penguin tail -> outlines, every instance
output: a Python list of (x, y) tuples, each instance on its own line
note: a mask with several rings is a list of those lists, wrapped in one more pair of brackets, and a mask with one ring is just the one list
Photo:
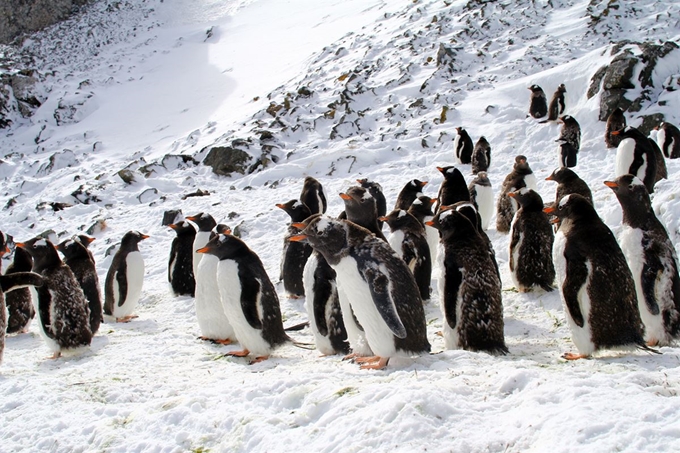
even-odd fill
[(307, 321), (305, 322), (304, 322), (287, 327), (284, 328), (284, 331), (288, 332), (293, 331), (300, 331), (309, 326), (309, 322)]
[(551, 292), (555, 290), (556, 289), (552, 286), (548, 284), (541, 284), (540, 287), (547, 292)]
[(291, 339), (292, 345), (301, 349), (310, 350), (315, 350), (317, 346), (313, 343), (307, 343), (301, 342)]

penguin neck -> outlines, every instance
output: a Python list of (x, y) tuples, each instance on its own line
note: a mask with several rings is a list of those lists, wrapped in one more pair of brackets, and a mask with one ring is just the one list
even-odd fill
[(623, 223), (633, 228), (643, 228), (649, 225), (649, 220), (653, 215), (652, 209), (650, 204), (640, 200), (630, 200), (633, 202), (622, 205), (623, 211)]
[(58, 267), (62, 262), (57, 253), (55, 249), (50, 249), (46, 250), (46, 253), (34, 258), (34, 262), (33, 267), (34, 272), (40, 273), (44, 270), (50, 268)]

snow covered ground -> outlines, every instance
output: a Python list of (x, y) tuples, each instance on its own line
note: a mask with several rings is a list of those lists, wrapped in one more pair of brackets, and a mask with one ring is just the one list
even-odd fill
[[(2, 230), (21, 241), (51, 229), (61, 239), (105, 222), (92, 245), (102, 283), (112, 257), (105, 253), (131, 228), (152, 236), (139, 245), (148, 268), (137, 319), (127, 324), (105, 323), (85, 353), (52, 361), (34, 322), (28, 334), (9, 337), (0, 371), (0, 451), (109, 452), (358, 451), (545, 452), (680, 452), (680, 349), (665, 346), (660, 357), (642, 352), (604, 352), (595, 359), (566, 362), (560, 354), (574, 349), (557, 292), (520, 294), (513, 288), (508, 269), (508, 236), (489, 230), (502, 273), (507, 357), (442, 349), (440, 309), (434, 301), (425, 306), (433, 355), (391, 361), (384, 371), (362, 371), (354, 364), (291, 346), (281, 347), (270, 360), (249, 367), (244, 359), (222, 357), (235, 347), (201, 342), (191, 297), (173, 297), (165, 276), (173, 231), (160, 225), (165, 210), (180, 209), (187, 215), (205, 212), (241, 231), (242, 238), (260, 255), (271, 278), (276, 279), (288, 216), (274, 205), (298, 197), (304, 177), (311, 174), (323, 183), (333, 216), (343, 209), (338, 194), (363, 176), (381, 183), (391, 208), (401, 187), (414, 177), (429, 182), (424, 193), (434, 197), (442, 178), (435, 166), (455, 163), (451, 145), (456, 126), (464, 126), (475, 141), (483, 134), (493, 147), (490, 178), (497, 192), (517, 153), (528, 157), (544, 201), (554, 198), (555, 183), (543, 180), (556, 168), (558, 125), (527, 119), (529, 84), (540, 84), (549, 97), (561, 82), (567, 86), (567, 112), (578, 120), (584, 133), (576, 172), (590, 184), (599, 214), (615, 233), (620, 230), (621, 210), (613, 194), (602, 182), (614, 176), (614, 150), (605, 149), (598, 96), (586, 97), (592, 75), (610, 60), (613, 41), (680, 41), (680, 4), (653, 0), (599, 3), (577, 0), (485, 2), (450, 1), (312, 0), (132, 0), (96, 3), (85, 16), (74, 18), (24, 43), (40, 63), (44, 101), (33, 117), (0, 132)], [(246, 140), (255, 159), (266, 146), (269, 164), (248, 175), (215, 176), (209, 168), (166, 155), (204, 157), (207, 146), (231, 144), (234, 139)], [(658, 63), (641, 112), (626, 116), (630, 125), (639, 125), (643, 114), (661, 112), (677, 126), (680, 91), (665, 91), (661, 85), (680, 72), (680, 51), (675, 50)], [(680, 234), (680, 161), (668, 161), (669, 179), (658, 183), (653, 205), (677, 245)], [(278, 284), (285, 325), (305, 321), (304, 300), (288, 300)], [(74, 206), (55, 212), (42, 202), (66, 202)], [(136, 181), (127, 185), (116, 173), (127, 167)], [(455, 56), (452, 65), (436, 62), (449, 49)], [(54, 115), (60, 104), (70, 119), (58, 123)], [(210, 191), (211, 196), (182, 198), (198, 189)], [(292, 334), (301, 341), (313, 341), (308, 330)], [(265, 111), (272, 103), (280, 108), (275, 116)], [(259, 140), (265, 129), (275, 138)], [(471, 180), (469, 165), (460, 169)], [(630, 93), (643, 93), (639, 83)]]

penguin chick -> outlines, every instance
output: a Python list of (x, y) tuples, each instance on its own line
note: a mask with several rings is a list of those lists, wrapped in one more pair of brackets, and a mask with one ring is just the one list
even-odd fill
[[(6, 334), (23, 333), (27, 333), (31, 321), (35, 316), (35, 311), (32, 293), (30, 288), (19, 288), (5, 294), (5, 300), (8, 315), (6, 329)], [(16, 247), (14, 251), (14, 256), (13, 261), (6, 270), (5, 275), (10, 275), (15, 273), (30, 272), (33, 266), (33, 261), (31, 256), (24, 248)]]
[[(386, 215), (387, 212), (386, 201), (381, 185), (375, 181), (371, 181), (366, 178), (361, 179), (357, 179), (357, 183), (362, 187), (368, 190), (371, 195), (376, 201), (377, 215), (380, 217)], [(382, 227), (382, 222), (379, 222), (379, 226)]]
[(534, 84), (527, 89), (531, 90), (529, 113), (532, 117), (537, 118), (542, 118), (546, 116), (548, 112), (547, 100), (546, 96), (544, 92), (540, 86)]
[(548, 121), (554, 121), (558, 119), (560, 115), (564, 113), (565, 107), (565, 98), (566, 88), (564, 84), (560, 84), (559, 86), (553, 95), (548, 108)]
[(129, 231), (123, 236), (120, 247), (113, 258), (105, 279), (105, 293), (104, 314), (117, 318), (115, 322), (128, 322), (138, 316), (132, 314), (140, 298), (144, 279), (144, 261), (138, 247), (139, 242), (150, 237), (137, 231)]
[(470, 200), (473, 204), (481, 217), (481, 226), (482, 230), (487, 230), (495, 209), (493, 190), (486, 171), (482, 172), (479, 172), (475, 178), (470, 182), (468, 188), (470, 195)]
[(193, 225), (186, 221), (180, 221), (179, 223), (167, 225), (175, 231), (176, 235), (172, 242), (168, 265), (168, 279), (175, 295), (189, 295), (193, 297), (195, 294), (195, 276), (193, 266), (193, 256), (196, 231)]
[(471, 138), (465, 129), (461, 127), (456, 127), (457, 134), (454, 140), (454, 144), (455, 154), (458, 161), (462, 164), (469, 164), (472, 162), (472, 158), (474, 146)]
[(474, 147), (472, 157), (472, 173), (476, 175), (480, 172), (487, 172), (490, 165), (491, 159), (491, 148), (489, 143), (482, 135), (477, 142)]
[[(421, 181), (417, 179), (413, 179), (406, 184), (402, 189), (398, 195), (394, 210), (408, 210), (411, 205), (422, 193), (422, 189), (427, 183), (427, 181)], [(385, 214), (381, 215), (384, 216)]]
[(569, 115), (565, 115), (559, 118), (559, 120), (562, 124), (558, 141), (562, 140), (571, 145), (577, 152), (580, 150), (581, 132), (580, 124), (578, 123), (576, 119)]
[(323, 188), (320, 182), (311, 176), (307, 176), (304, 181), (303, 186), (299, 200), (307, 206), (312, 214), (320, 213), (321, 214), (325, 213), (327, 209), (327, 203)]
[[(290, 298), (296, 299), (305, 296), (305, 289), (303, 283), (303, 273), (305, 265), (312, 251), (311, 247), (307, 244), (288, 241), (291, 236), (298, 234), (299, 230), (290, 224), (284, 237), (283, 252), (280, 269), (280, 279), (283, 280), (284, 288)], [(279, 208), (283, 210), (290, 216), (292, 223), (303, 221), (311, 215), (311, 211), (304, 203), (293, 199), (285, 203), (275, 205)]]
[(381, 239), (386, 242), (386, 238), (378, 225), (378, 220), (376, 202), (367, 189), (357, 186), (351, 186), (345, 193), (341, 193), (340, 196), (343, 200), (345, 205), (345, 211), (347, 220), (367, 229)]
[(510, 193), (525, 187), (536, 190), (536, 185), (535, 178), (525, 156), (519, 154), (515, 159), (515, 163), (512, 172), (507, 175), (503, 183), (497, 206), (496, 227), (497, 231), (503, 233), (509, 232), (511, 222), (518, 207), (517, 202), (507, 195)]
[(609, 116), (606, 123), (605, 133), (604, 138), (605, 144), (607, 148), (617, 148), (621, 140), (620, 135), (613, 135), (611, 132), (623, 130), (626, 126), (626, 120), (623, 111), (617, 107)]
[(443, 174), (444, 178), (440, 186), (437, 199), (437, 203), (434, 209), (435, 213), (439, 211), (442, 206), (448, 206), (460, 201), (470, 201), (470, 194), (463, 176), (461, 172), (454, 166), (448, 166), (444, 167), (436, 167)]
[(563, 139), (557, 140), (558, 144), (558, 162), (560, 167), (575, 167), (577, 163), (578, 150), (571, 144), (567, 141)]

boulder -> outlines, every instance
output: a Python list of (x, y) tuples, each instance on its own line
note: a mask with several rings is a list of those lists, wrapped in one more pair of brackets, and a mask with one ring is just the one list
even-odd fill
[(250, 162), (253, 158), (246, 152), (239, 149), (227, 146), (218, 146), (210, 149), (207, 155), (203, 161), (204, 165), (210, 166), (215, 174), (225, 176), (229, 176), (233, 173), (245, 174)]

